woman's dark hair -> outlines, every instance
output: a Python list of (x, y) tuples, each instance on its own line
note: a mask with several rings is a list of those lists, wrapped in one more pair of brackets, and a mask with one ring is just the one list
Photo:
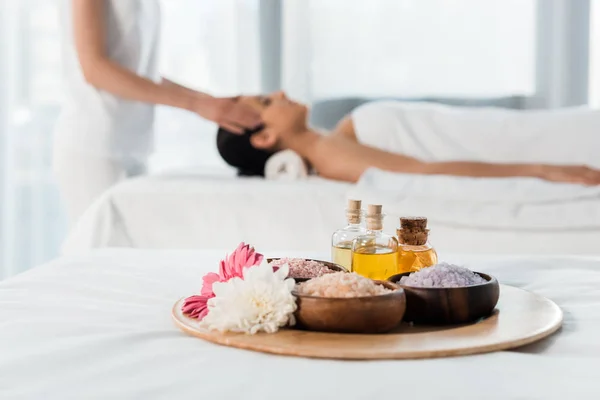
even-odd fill
[(238, 170), (238, 176), (260, 176), (264, 177), (264, 169), (268, 158), (275, 152), (256, 148), (251, 144), (250, 139), (252, 135), (261, 131), (262, 127), (252, 130), (248, 130), (243, 134), (235, 134), (223, 128), (219, 128), (217, 135), (217, 146), (219, 153), (225, 162)]

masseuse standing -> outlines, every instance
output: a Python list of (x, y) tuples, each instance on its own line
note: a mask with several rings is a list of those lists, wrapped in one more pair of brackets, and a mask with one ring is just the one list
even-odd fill
[(72, 223), (80, 216), (96, 197), (119, 180), (145, 172), (147, 158), (152, 149), (154, 105), (161, 104), (189, 110), (230, 130), (241, 134), (244, 129), (252, 129), (260, 124), (260, 116), (233, 98), (218, 98), (181, 86), (161, 77), (158, 70), (158, 50), (160, 27), (160, 9), (158, 0), (61, 0), (63, 4), (64, 58), (66, 89), (66, 100), (54, 131), (54, 170)]

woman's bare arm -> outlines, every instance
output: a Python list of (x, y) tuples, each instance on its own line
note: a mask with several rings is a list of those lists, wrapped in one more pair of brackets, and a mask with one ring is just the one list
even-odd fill
[(433, 175), (445, 175), (471, 177), (534, 177), (556, 182), (573, 183), (588, 185), (600, 185), (600, 171), (584, 166), (575, 166), (524, 164), (500, 164), (462, 161), (442, 162), (423, 162), (413, 158), (388, 152), (362, 145), (346, 138), (322, 136), (314, 132), (308, 132), (301, 135), (296, 135), (294, 140), (289, 141), (287, 147), (297, 152), (311, 163), (320, 175), (326, 178), (351, 182), (356, 182), (368, 168), (373, 167), (392, 172)]
[(215, 98), (204, 93), (187, 88), (165, 79), (161, 82), (156, 82), (138, 75), (110, 59), (106, 53), (106, 19), (104, 6), (105, 0), (72, 0), (73, 20), (73, 33), (79, 61), (86, 81), (92, 86), (129, 100), (166, 105), (192, 111), (235, 132), (242, 132), (244, 128), (252, 128), (260, 124), (260, 117), (250, 109), (231, 98)]
[(104, 4), (106, 0), (72, 0), (74, 36), (76, 48), (80, 64), (86, 81), (96, 87), (126, 99), (156, 104), (162, 104), (190, 110), (194, 109), (195, 97), (189, 93), (185, 95), (180, 91), (165, 85), (161, 85), (149, 79), (142, 77), (112, 61), (106, 55), (106, 28)]
[(307, 132), (287, 142), (287, 147), (297, 152), (308, 160), (322, 177), (351, 182), (356, 182), (366, 169), (373, 167), (392, 172), (480, 177), (512, 177), (517, 176), (540, 177), (540, 166), (525, 164), (496, 164), (473, 162), (455, 162), (433, 163), (423, 162), (414, 158), (388, 152), (360, 144), (354, 141), (341, 137), (330, 137), (322, 136), (314, 132)]

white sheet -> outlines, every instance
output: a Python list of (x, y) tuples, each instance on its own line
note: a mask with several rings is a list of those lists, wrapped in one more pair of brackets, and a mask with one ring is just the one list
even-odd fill
[(249, 241), (260, 247), (285, 248), (308, 251), (313, 250), (328, 251), (332, 231), (345, 224), (346, 193), (351, 185), (312, 177), (295, 182), (273, 181), (256, 178), (237, 178), (233, 176), (190, 173), (170, 175), (141, 178), (124, 182), (110, 190), (88, 210), (70, 234), (63, 247), (63, 254), (76, 254), (100, 247), (171, 248), (229, 248), (244, 240)]
[[(457, 183), (456, 178), (405, 176), (374, 180), (370, 170), (356, 186), (313, 177), (297, 182), (266, 181), (259, 179), (238, 179), (231, 175), (213, 174), (208, 175), (192, 171), (188, 173), (142, 178), (125, 182), (110, 190), (90, 208), (69, 236), (63, 247), (63, 254), (81, 254), (95, 248), (112, 247), (127, 247), (157, 249), (229, 248), (244, 240), (264, 248), (286, 248), (299, 251), (315, 251), (328, 252), (332, 232), (345, 224), (344, 210), (347, 198), (355, 197), (384, 204), (386, 231), (394, 233), (401, 215), (423, 214), (429, 217), (432, 243), (441, 251), (518, 254), (600, 254), (598, 239), (600, 235), (598, 202), (594, 197), (599, 189), (592, 189), (584, 196), (574, 197), (559, 186), (545, 188), (531, 180), (508, 181), (492, 185), (487, 181)], [(555, 204), (548, 198), (559, 193), (561, 202)], [(526, 226), (525, 221), (535, 221), (534, 225)], [(573, 224), (574, 220), (582, 223), (578, 228)]]
[[(215, 268), (223, 252), (105, 250), (83, 257), (64, 258), (0, 283), (0, 399), (7, 399), (232, 399), (259, 400), (282, 399), (381, 399), (385, 398), (428, 399), (529, 399), (596, 399), (600, 397), (598, 362), (600, 353), (600, 258), (517, 258), (446, 256), (451, 261), (463, 260), (473, 268), (496, 275), (502, 283), (518, 286), (551, 298), (564, 310), (565, 318), (563, 330), (547, 340), (515, 350), (476, 356), (416, 361), (346, 362), (283, 357), (221, 347), (185, 335), (177, 330), (170, 318), (170, 308), (177, 299), (199, 289), (201, 274)], [(282, 250), (266, 254), (289, 254)]]
[(368, 169), (362, 176), (356, 187), (352, 191), (353, 195), (368, 201), (382, 203), (392, 214), (407, 213), (413, 215), (426, 215), (433, 221), (476, 229), (480, 228), (495, 229), (560, 231), (565, 230), (600, 230), (600, 186), (588, 186), (554, 183), (532, 178), (478, 178), (443, 176), (428, 176), (393, 173), (375, 169)]

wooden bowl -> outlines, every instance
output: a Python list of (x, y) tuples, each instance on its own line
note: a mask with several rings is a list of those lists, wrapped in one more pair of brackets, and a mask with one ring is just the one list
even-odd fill
[[(338, 264), (327, 261), (318, 260), (310, 259), (305, 259), (303, 260), (311, 261), (315, 261), (321, 263), (325, 265), (329, 268), (336, 271), (345, 272), (349, 272), (347, 269), (342, 266)], [(294, 280), (298, 283), (304, 282), (309, 280), (313, 278), (294, 278)], [(283, 257), (275, 257), (273, 258), (267, 258), (267, 262), (271, 262), (275, 260), (282, 258)]]
[(403, 289), (392, 283), (383, 281), (374, 281), (377, 283), (395, 291), (387, 294), (375, 296), (348, 298), (332, 298), (301, 295), (294, 290), (293, 294), (297, 297), (298, 308), (295, 315), (299, 327), (314, 331), (346, 333), (381, 333), (389, 331), (399, 325), (404, 315), (406, 307), (406, 297)]
[(448, 288), (425, 288), (402, 285), (398, 283), (403, 276), (410, 275), (410, 272), (390, 276), (389, 281), (395, 283), (406, 291), (407, 307), (404, 320), (410, 322), (429, 324), (458, 324), (471, 322), (490, 315), (493, 311), (499, 299), (499, 285), (497, 279), (492, 276), (483, 273), (475, 272), (486, 280), (486, 283), (466, 287)]

